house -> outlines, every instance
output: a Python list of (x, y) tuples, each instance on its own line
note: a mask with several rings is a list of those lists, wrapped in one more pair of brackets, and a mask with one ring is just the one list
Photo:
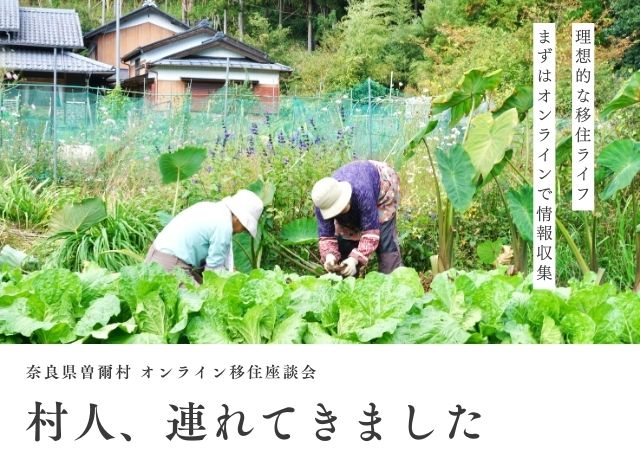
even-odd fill
[[(266, 53), (211, 28), (208, 22), (202, 21), (192, 29), (159, 9), (152, 0), (145, 0), (143, 6), (121, 17), (121, 60), (128, 69), (121, 71), (122, 85), (126, 90), (150, 92), (156, 102), (165, 101), (161, 96), (180, 95), (188, 92), (192, 93), (192, 106), (196, 109), (226, 83), (249, 84), (257, 96), (266, 102), (274, 103), (279, 96), (281, 75), (293, 71), (289, 67), (271, 61)], [(91, 57), (115, 65), (115, 22), (111, 22), (86, 34), (85, 39)]]
[(5, 73), (5, 77), (18, 77), (25, 83), (52, 83), (55, 72), (58, 83), (68, 85), (96, 85), (104, 82), (105, 78), (114, 74), (113, 66), (81, 56), (74, 51), (85, 49), (78, 15), (74, 10), (42, 8), (20, 7), (18, 0), (0, 0), (0, 69)]
[[(120, 58), (140, 46), (171, 37), (177, 34), (187, 31), (189, 27), (161, 10), (157, 6), (153, 0), (145, 0), (142, 6), (120, 17)], [(89, 57), (96, 60), (116, 66), (115, 50), (116, 22), (111, 21), (85, 34), (84, 39), (89, 52)], [(121, 75), (123, 79), (128, 77), (126, 64), (120, 63)]]
[(198, 102), (206, 101), (210, 95), (222, 88), (227, 83), (248, 84), (253, 90), (254, 94), (266, 102), (274, 102), (279, 96), (280, 74), (292, 72), (291, 68), (271, 61), (265, 53), (220, 32), (216, 32), (207, 25), (200, 25), (183, 33), (140, 47), (123, 57), (124, 61), (129, 64), (129, 78), (122, 85), (131, 89), (139, 89), (143, 84), (150, 93), (158, 95), (191, 93), (194, 106), (198, 108)]

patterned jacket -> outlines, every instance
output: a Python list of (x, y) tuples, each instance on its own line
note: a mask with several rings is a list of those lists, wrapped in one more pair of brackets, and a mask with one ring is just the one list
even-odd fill
[(341, 214), (332, 219), (325, 220), (317, 207), (315, 211), (318, 223), (319, 245), (321, 259), (323, 263), (327, 255), (332, 253), (339, 261), (341, 257), (338, 247), (337, 237), (359, 241), (358, 247), (348, 255), (354, 258), (361, 264), (367, 264), (370, 256), (378, 247), (380, 236), (380, 225), (389, 220), (395, 215), (399, 199), (399, 185), (397, 175), (393, 169), (384, 163), (376, 161), (355, 161), (341, 167), (332, 175), (337, 181), (348, 181), (352, 185), (351, 208), (346, 214)]

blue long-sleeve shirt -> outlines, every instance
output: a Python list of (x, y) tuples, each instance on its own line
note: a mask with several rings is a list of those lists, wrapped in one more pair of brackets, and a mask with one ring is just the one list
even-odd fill
[(229, 270), (233, 269), (232, 252), (232, 219), (231, 212), (223, 202), (199, 202), (181, 212), (159, 233), (153, 244), (157, 250), (177, 257), (191, 266), (198, 267), (205, 265), (207, 269), (219, 269), (225, 267)]

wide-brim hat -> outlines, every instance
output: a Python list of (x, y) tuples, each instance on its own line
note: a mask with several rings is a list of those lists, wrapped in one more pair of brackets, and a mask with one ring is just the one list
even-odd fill
[(324, 219), (330, 219), (335, 217), (343, 211), (349, 203), (352, 195), (352, 187), (350, 183), (345, 181), (339, 181), (329, 176), (318, 181), (314, 186), (312, 190), (312, 199), (316, 207), (320, 210), (321, 214)]
[(229, 197), (225, 197), (222, 201), (236, 217), (247, 231), (255, 238), (257, 233), (258, 222), (264, 207), (263, 203), (259, 196), (251, 191), (242, 189), (238, 191), (235, 195)]

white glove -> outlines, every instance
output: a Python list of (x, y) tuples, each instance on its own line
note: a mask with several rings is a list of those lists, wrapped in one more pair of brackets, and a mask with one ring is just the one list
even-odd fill
[(337, 269), (336, 262), (337, 261), (335, 255), (331, 254), (328, 254), (325, 259), (324, 265), (324, 269), (328, 272), (333, 272)]
[(339, 265), (342, 267), (341, 274), (346, 277), (350, 276), (354, 276), (357, 272), (357, 267), (358, 261), (352, 257), (348, 257)]

